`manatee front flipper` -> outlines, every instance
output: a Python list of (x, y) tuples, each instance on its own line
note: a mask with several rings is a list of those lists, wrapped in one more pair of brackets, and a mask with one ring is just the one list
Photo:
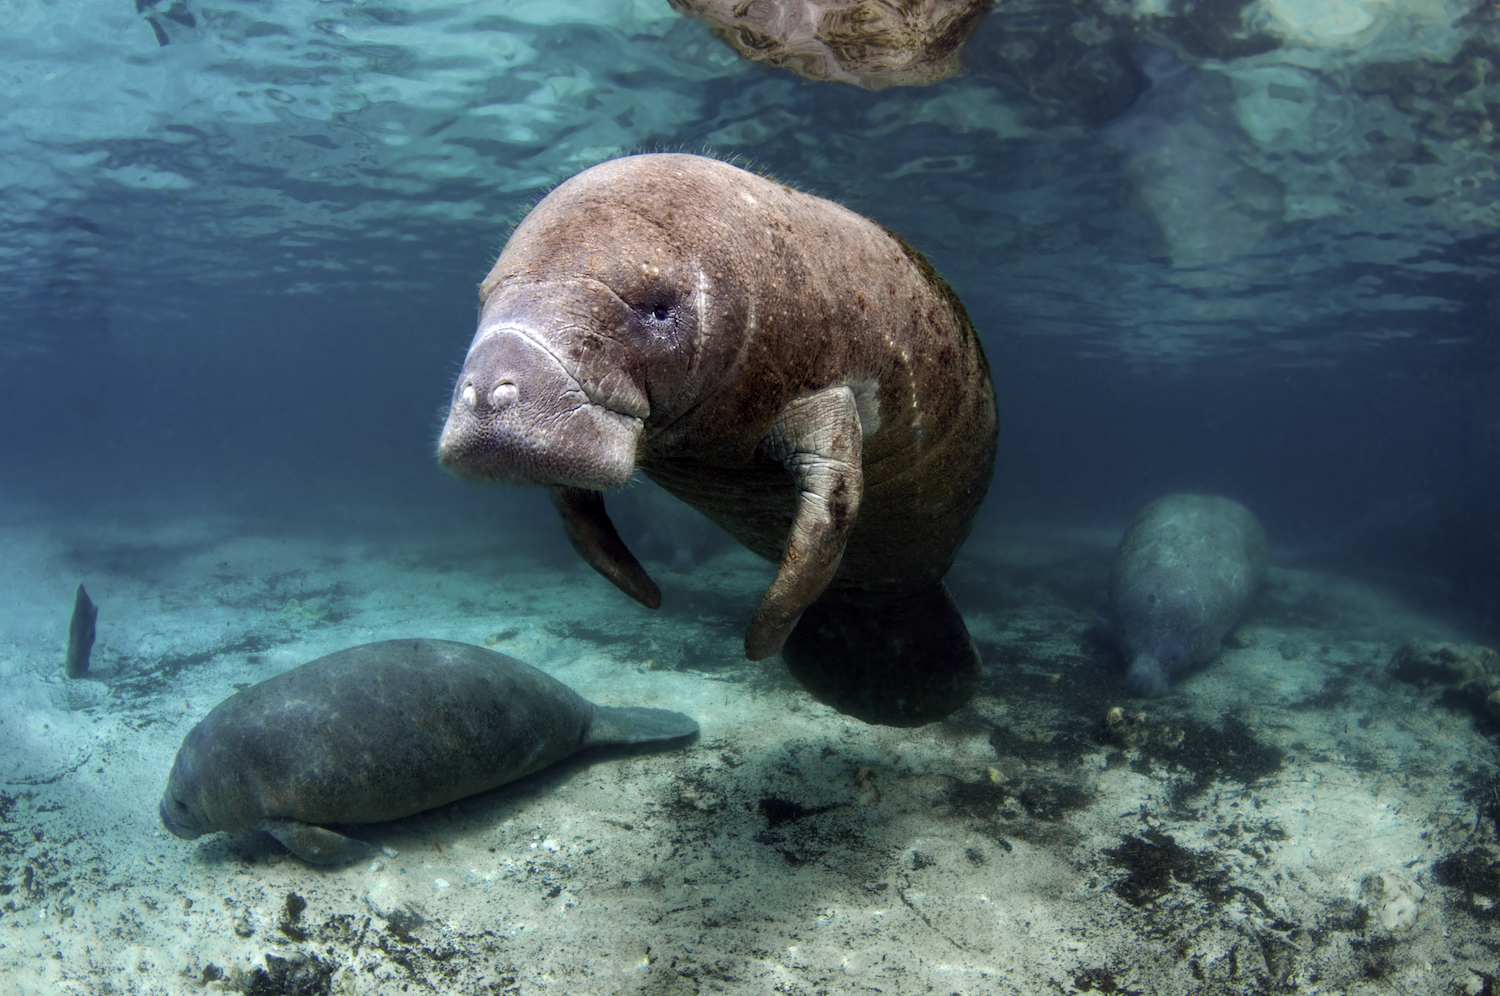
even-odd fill
[(339, 865), (366, 858), (374, 853), (374, 848), (368, 843), (347, 837), (322, 827), (288, 819), (270, 819), (259, 822), (256, 828), (271, 835), (296, 855), (311, 864), (322, 865)]
[(806, 608), (821, 596), (839, 567), (860, 504), (863, 477), (861, 462), (862, 429), (854, 394), (846, 385), (825, 389), (791, 401), (760, 445), (766, 454), (782, 463), (791, 474), (797, 493), (796, 511), (776, 579), (768, 589), (745, 637), (746, 658), (758, 661), (780, 650)]
[(968, 702), (978, 688), (981, 672), (978, 652), (948, 591), (939, 583), (916, 594), (896, 599), (849, 602), (829, 593), (808, 607), (783, 647), (783, 658), (792, 674), (820, 701), (865, 722), (900, 727), (914, 727), (937, 721)]
[(622, 540), (609, 518), (600, 492), (570, 487), (551, 488), (551, 495), (569, 540), (576, 551), (588, 564), (632, 598), (651, 609), (659, 609), (661, 602), (660, 590)]

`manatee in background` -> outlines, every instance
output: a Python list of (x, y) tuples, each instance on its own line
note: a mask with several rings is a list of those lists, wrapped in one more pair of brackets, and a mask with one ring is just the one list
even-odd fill
[(991, 476), (996, 444), (996, 401), (978, 336), (955, 294), (919, 253), (878, 225), (837, 205), (715, 160), (689, 154), (630, 156), (594, 166), (560, 185), (521, 222), (481, 287), (481, 319), (456, 385), (438, 449), (443, 466), (464, 478), (548, 486), (574, 548), (603, 575), (648, 608), (660, 605), (659, 590), (621, 540), (605, 511), (601, 492), (622, 488), (637, 469), (780, 567), (745, 635), (745, 655), (755, 661), (780, 651), (793, 674), (822, 701), (866, 721), (909, 727), (939, 719), (971, 698), (980, 677), (978, 654), (941, 580), (966, 537)]
[(158, 810), (165, 829), (188, 840), (209, 832), (268, 832), (300, 858), (315, 864), (340, 864), (371, 854), (370, 845), (329, 829), (328, 825), (375, 823), (411, 815), (516, 780), (590, 746), (669, 740), (697, 733), (698, 724), (683, 714), (662, 709), (598, 707), (542, 671), (502, 654), (461, 643), (432, 640), (398, 640), (367, 644), (328, 655), (242, 690), (219, 704), (183, 739)]
[(1156, 499), (1143, 509), (1120, 542), (1113, 563), (1110, 586), (1111, 622), (1118, 645), (1128, 664), (1126, 684), (1132, 694), (1151, 698), (1166, 695), (1171, 676), (1194, 664), (1209, 661), (1220, 653), (1220, 640), (1234, 626), (1265, 575), (1266, 543), (1260, 523), (1242, 504), (1223, 497), (1181, 494)]
[(959, 54), (993, 5), (991, 0), (708, 0), (669, 0), (673, 8), (707, 23), (715, 35), (744, 58), (774, 67), (785, 67), (811, 80), (852, 83), (873, 90), (895, 85), (926, 85), (949, 77), (960, 69)]
[(691, 573), (701, 561), (730, 546), (733, 541), (722, 529), (698, 511), (649, 481), (636, 481), (621, 493), (625, 501), (622, 517), (620, 507), (616, 505), (614, 518), (620, 523), (625, 534), (633, 537), (633, 549), (641, 556), (665, 561), (673, 573)]

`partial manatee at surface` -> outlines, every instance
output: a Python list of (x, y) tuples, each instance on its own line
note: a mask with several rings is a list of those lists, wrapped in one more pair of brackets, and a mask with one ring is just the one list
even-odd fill
[(302, 859), (315, 864), (339, 864), (369, 855), (369, 844), (330, 829), (330, 825), (373, 823), (405, 817), (524, 777), (589, 746), (671, 740), (697, 733), (698, 723), (683, 714), (662, 709), (597, 706), (540, 670), (502, 654), (461, 643), (433, 640), (396, 640), (363, 645), (329, 655), (242, 690), (215, 707), (185, 738), (174, 762), (158, 812), (167, 831), (189, 840), (208, 832), (269, 833)]
[(481, 314), (439, 442), (441, 463), (460, 477), (548, 487), (572, 544), (590, 565), (648, 608), (660, 605), (659, 589), (620, 539), (605, 511), (601, 493), (624, 487), (638, 470), (709, 517), (755, 553), (780, 565), (744, 638), (746, 656), (757, 661), (780, 651), (793, 674), (818, 698), (865, 721), (910, 727), (939, 719), (971, 698), (980, 677), (978, 654), (942, 580), (969, 531), (992, 474), (997, 433), (995, 396), (979, 339), (957, 296), (918, 252), (868, 218), (716, 160), (690, 154), (628, 156), (593, 167), (558, 186), (521, 222), (481, 287)]
[(708, 23), (714, 34), (744, 58), (770, 66), (788, 68), (807, 79), (851, 83), (873, 90), (898, 85), (921, 86), (947, 78), (960, 70), (960, 52), (993, 6), (994, 0), (825, 0), (777, 0), (748, 3), (743, 0), (668, 0), (674, 8)]
[(1221, 638), (1236, 624), (1265, 576), (1266, 542), (1262, 528), (1250, 510), (1228, 498), (1179, 493), (1157, 499), (1141, 511), (1120, 542), (1113, 563), (1110, 586), (1110, 622), (1119, 647), (1128, 665), (1126, 684), (1133, 695), (1155, 698), (1166, 694), (1173, 676), (1193, 665), (1208, 662), (1219, 654)]

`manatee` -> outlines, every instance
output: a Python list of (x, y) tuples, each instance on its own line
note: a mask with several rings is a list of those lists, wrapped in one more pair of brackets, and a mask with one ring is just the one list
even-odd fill
[(166, 830), (188, 840), (208, 832), (269, 833), (305, 862), (336, 865), (370, 855), (372, 847), (327, 826), (375, 823), (411, 815), (513, 781), (591, 746), (669, 740), (697, 733), (698, 724), (683, 714), (662, 709), (597, 706), (547, 674), (506, 655), (457, 642), (418, 639), (376, 642), (333, 653), (240, 691), (213, 708), (186, 736), (172, 767), (158, 813)]
[(1120, 542), (1113, 562), (1110, 588), (1111, 622), (1118, 645), (1128, 664), (1126, 683), (1132, 694), (1145, 697), (1165, 696), (1171, 676), (1193, 665), (1208, 662), (1219, 654), (1221, 638), (1235, 625), (1266, 574), (1266, 542), (1260, 524), (1246, 507), (1228, 498), (1180, 493), (1157, 499), (1141, 511)]
[(793, 674), (819, 699), (864, 721), (912, 727), (941, 718), (971, 698), (980, 677), (979, 657), (942, 579), (965, 538), (992, 474), (997, 432), (995, 393), (978, 336), (957, 296), (918, 252), (879, 225), (841, 207), (714, 159), (682, 154), (629, 156), (594, 166), (558, 186), (521, 222), (482, 285), (480, 322), (455, 387), (437, 451), (443, 466), (467, 479), (547, 486), (574, 548), (599, 572), (648, 608), (660, 606), (660, 591), (619, 537), (605, 510), (602, 493), (623, 487), (637, 470), (709, 517), (779, 570), (747, 629), (745, 655), (756, 661), (780, 651)]
[(994, 4), (991, 0), (752, 0), (669, 0), (673, 8), (709, 24), (713, 34), (744, 58), (773, 67), (785, 67), (811, 80), (851, 83), (873, 90), (895, 85), (925, 85), (945, 79), (960, 69), (959, 53)]

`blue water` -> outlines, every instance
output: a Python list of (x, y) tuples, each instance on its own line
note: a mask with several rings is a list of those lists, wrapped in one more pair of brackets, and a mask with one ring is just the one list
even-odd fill
[[(553, 10), (546, 5), (229, 4), (198, 10), (191, 31), (155, 9), (102, 4), (84, 14), (28, 3), (0, 45), (7, 67), (0, 350), (7, 497), (94, 515), (132, 514), (148, 499), (298, 518), (328, 507), (383, 502), (422, 518), (485, 501), (441, 478), (429, 459), (436, 421), (473, 322), (476, 285), (513, 225), (551, 184), (609, 155), (664, 148), (726, 155), (875, 217), (925, 251), (963, 297), (983, 334), (1001, 397), (1002, 451), (987, 518), (1114, 523), (1157, 494), (1187, 488), (1226, 491), (1251, 502), (1280, 541), (1304, 547), (1401, 499), (1424, 509), (1357, 544), (1368, 566), (1448, 584), (1449, 607), (1493, 627), (1494, 561), (1500, 426), (1494, 388), (1495, 183), (1478, 64), (1492, 36), (1485, 10), (1452, 25), (1425, 8), (1386, 10), (1358, 38), (1296, 44), (1233, 14), (1143, 18), (1093, 11), (1114, 37), (1091, 48), (1064, 31), (1089, 19), (1066, 4), (1001, 8), (970, 43), (961, 75), (930, 87), (879, 90), (813, 83), (737, 60), (698, 24), (646, 1)], [(1258, 54), (1216, 59), (1202, 38), (1253, 37)]]
[[(214, 518), (259, 539), (425, 547), (428, 567), (499, 571), (507, 556), (569, 569), (577, 565), (541, 496), (457, 482), (438, 468), (434, 444), (476, 319), (477, 287), (514, 226), (551, 187), (590, 165), (629, 152), (680, 151), (718, 155), (875, 218), (925, 253), (963, 299), (983, 339), (1000, 404), (1000, 456), (975, 543), (1033, 528), (1118, 533), (1150, 499), (1182, 490), (1232, 496), (1256, 511), (1272, 543), (1272, 565), (1348, 579), (1476, 644), (1500, 639), (1500, 267), (1499, 12), (1478, 0), (1001, 2), (966, 48), (960, 73), (930, 86), (866, 90), (747, 63), (664, 0), (296, 2), (98, 0), (84, 6), (17, 0), (0, 31), (0, 519), (37, 536), (130, 532), (132, 557), (177, 523)], [(977, 552), (954, 573), (965, 611), (1026, 614), (1016, 590), (990, 605), (993, 563)], [(47, 632), (61, 635), (73, 584), (112, 562), (77, 540), (78, 579), (56, 575)], [(753, 605), (757, 582), (696, 616), (715, 619), (732, 650)], [(30, 601), (11, 607), (16, 669), (42, 672)], [(106, 674), (122, 675), (145, 658), (139, 640), (103, 653)], [(1493, 764), (1493, 718), (1475, 732), (1475, 770)], [(274, 585), (275, 612), (298, 588)], [(100, 633), (118, 611), (101, 596)], [(336, 589), (324, 576), (302, 598)], [(990, 664), (999, 637), (979, 640)]]

